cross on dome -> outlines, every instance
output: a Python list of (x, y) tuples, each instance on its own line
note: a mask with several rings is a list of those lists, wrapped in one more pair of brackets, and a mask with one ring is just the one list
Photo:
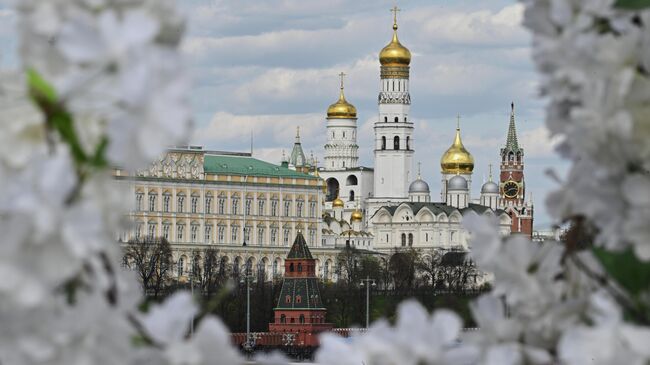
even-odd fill
[(342, 72), (339, 74), (340, 78), (340, 87), (342, 91), (344, 88), (344, 77), (347, 76), (344, 72)]
[(400, 9), (395, 5), (394, 7), (389, 10), (393, 13), (394, 19), (393, 29), (396, 30), (398, 29), (397, 20), (397, 13), (402, 10)]

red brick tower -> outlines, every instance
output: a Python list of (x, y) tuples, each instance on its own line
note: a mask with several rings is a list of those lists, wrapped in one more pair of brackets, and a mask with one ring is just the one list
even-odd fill
[(294, 344), (298, 346), (316, 346), (318, 333), (332, 329), (333, 325), (329, 323), (325, 323), (326, 311), (322, 303), (318, 286), (318, 281), (315, 271), (315, 262), (301, 232), (299, 232), (285, 261), (285, 273), (281, 292), (275, 309), (274, 322), (269, 324), (269, 332), (291, 333), (295, 335)]
[(512, 219), (511, 233), (521, 233), (532, 237), (533, 225), (533, 207), (532, 202), (526, 202), (525, 197), (524, 160), (524, 150), (518, 144), (515, 122), (514, 107), (514, 103), (512, 103), (509, 127), (505, 148), (501, 148), (500, 183), (500, 208), (504, 209), (509, 214)]

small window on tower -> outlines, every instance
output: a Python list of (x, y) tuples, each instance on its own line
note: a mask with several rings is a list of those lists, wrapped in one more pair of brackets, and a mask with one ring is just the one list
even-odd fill
[(301, 296), (299, 295), (297, 295), (295, 299), (296, 304), (297, 303), (301, 303)]
[(388, 118), (386, 115), (384, 118), (384, 122), (388, 123), (386, 122), (388, 122)]
[(291, 297), (290, 295), (286, 295), (285, 300), (286, 303), (291, 303)]
[(394, 120), (395, 123), (398, 123), (399, 119), (398, 117), (395, 117)]
[(344, 132), (342, 132), (343, 138), (347, 137), (346, 136), (346, 133)]

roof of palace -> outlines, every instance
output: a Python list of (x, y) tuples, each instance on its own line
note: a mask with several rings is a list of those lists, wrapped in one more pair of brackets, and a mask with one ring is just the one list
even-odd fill
[(214, 155), (206, 154), (204, 162), (204, 171), (207, 173), (230, 175), (258, 176), (290, 178), (317, 179), (318, 177), (303, 173), (247, 156), (227, 155)]
[(309, 249), (302, 233), (299, 231), (293, 244), (287, 256), (287, 259), (314, 259)]
[[(416, 214), (422, 209), (426, 207), (434, 214), (443, 213), (449, 215), (456, 211), (460, 212), (462, 214), (469, 211), (473, 211), (479, 214), (483, 214), (492, 208), (478, 204), (470, 203), (467, 208), (459, 209), (441, 202), (405, 202), (398, 205), (392, 206), (383, 206), (382, 208), (386, 209), (392, 216), (401, 205), (408, 205), (414, 214)], [(499, 215), (506, 212), (500, 208), (493, 212), (497, 215)]]

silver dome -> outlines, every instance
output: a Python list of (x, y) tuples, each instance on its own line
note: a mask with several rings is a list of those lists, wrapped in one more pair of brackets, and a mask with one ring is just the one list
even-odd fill
[(498, 185), (494, 182), (493, 181), (489, 181), (484, 184), (483, 185), (481, 189), (481, 193), (499, 193), (499, 189)]
[(468, 184), (467, 180), (463, 177), (459, 175), (457, 175), (453, 177), (448, 181), (448, 190), (468, 190)]
[(428, 184), (423, 180), (419, 178), (418, 179), (412, 182), (409, 187), (409, 193), (429, 193), (430, 191)]

